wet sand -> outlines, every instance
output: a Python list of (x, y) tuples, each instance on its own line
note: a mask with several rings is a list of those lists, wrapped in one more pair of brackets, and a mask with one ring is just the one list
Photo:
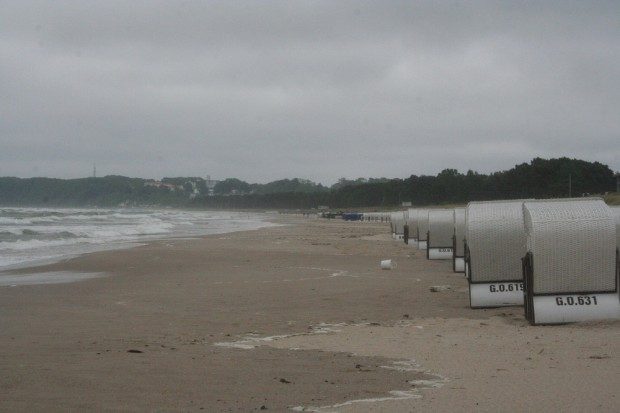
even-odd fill
[[(297, 218), (281, 218), (288, 225), (190, 240), (164, 240), (128, 250), (94, 253), (60, 263), (20, 272), (51, 272), (104, 273), (108, 275), (73, 283), (0, 287), (0, 411), (62, 410), (267, 411), (313, 410), (324, 411), (510, 411), (519, 410), (620, 411), (620, 322), (548, 327), (528, 327), (519, 308), (469, 310), (466, 280), (451, 271), (451, 262), (428, 262), (422, 253), (390, 239), (387, 225)], [(379, 260), (391, 258), (399, 265), (391, 271), (381, 271)], [(447, 285), (451, 288), (433, 294), (429, 286)]]

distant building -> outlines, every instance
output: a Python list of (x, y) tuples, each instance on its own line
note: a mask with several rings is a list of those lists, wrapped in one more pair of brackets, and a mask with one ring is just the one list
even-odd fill
[(160, 181), (152, 180), (147, 180), (144, 184), (144, 186), (149, 187), (153, 187), (162, 189), (166, 189), (172, 191), (182, 190), (182, 187), (172, 184), (168, 183), (164, 183)]
[(212, 180), (210, 175), (207, 175), (205, 182), (206, 188), (207, 186), (208, 194), (206, 195), (213, 196), (214, 194), (214, 189), (216, 185), (219, 181), (217, 180)]

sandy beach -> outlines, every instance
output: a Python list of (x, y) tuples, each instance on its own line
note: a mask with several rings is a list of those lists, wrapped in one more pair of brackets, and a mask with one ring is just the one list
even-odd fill
[[(99, 273), (103, 275), (72, 283), (0, 286), (0, 411), (122, 410), (127, 411), (369, 411), (392, 412), (429, 411), (620, 411), (620, 321), (554, 326), (528, 326), (521, 307), (470, 310), (466, 279), (452, 272), (451, 261), (427, 261), (424, 254), (390, 238), (387, 224), (359, 223), (284, 216), (277, 221), (286, 225), (193, 239), (169, 239), (130, 249), (95, 253), (43, 267), (19, 270), (24, 274), (52, 272)], [(390, 258), (398, 265), (388, 272), (379, 268), (380, 260)], [(444, 286), (434, 293), (431, 286)]]

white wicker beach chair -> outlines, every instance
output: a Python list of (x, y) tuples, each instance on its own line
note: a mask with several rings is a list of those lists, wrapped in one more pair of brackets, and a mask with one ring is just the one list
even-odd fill
[(583, 199), (528, 201), (523, 204), (524, 221), (526, 232), (527, 252), (523, 259), (523, 270), (525, 285), (525, 317), (533, 324), (548, 324), (616, 318), (620, 318), (620, 302), (618, 298), (617, 262), (616, 253), (616, 225), (612, 211), (601, 199)]
[(410, 229), (408, 225), (409, 215), (409, 210), (404, 210), (403, 213), (404, 222), (403, 223), (403, 235), (402, 239), (405, 244), (408, 244), (409, 235)]
[(453, 271), (459, 273), (465, 273), (464, 249), (465, 229), (465, 222), (466, 208), (454, 208), (454, 225), (453, 248)]
[(615, 219), (616, 227), (616, 278), (618, 287), (618, 291), (619, 299), (620, 301), (620, 206), (612, 206), (611, 209)]
[(507, 306), (523, 304), (523, 289), (521, 259), (525, 253), (525, 233), (523, 223), (522, 200), (511, 200), (509, 201), (469, 202), (467, 209), (466, 244), (465, 256), (466, 274), (469, 280), (470, 304), (472, 308)]
[(614, 217), (616, 226), (616, 248), (620, 250), (620, 206), (613, 206), (612, 208), (611, 206), (611, 211)]
[(418, 224), (417, 226), (418, 218), (418, 209), (408, 209), (408, 216), (406, 224), (408, 229), (408, 236), (406, 240), (405, 240), (408, 245), (417, 247), (418, 237)]
[(391, 214), (391, 220), (392, 232), (393, 238), (399, 240), (403, 240), (404, 236), (404, 230), (405, 220), (403, 211), (399, 211)]
[(427, 235), (427, 259), (434, 260), (451, 260), (453, 255), (454, 221), (454, 209), (430, 209), (428, 213), (428, 223), (429, 229)]
[(427, 244), (428, 222), (428, 209), (418, 209), (417, 222), (418, 245), (418, 249), (423, 250), (427, 250)]
[(465, 232), (463, 244), (464, 250), (464, 264), (465, 270), (464, 274), (467, 280), (468, 278), (469, 280), (469, 273), (467, 263), (467, 257), (469, 249), (467, 245), (467, 239), (468, 217), (468, 210), (466, 206), (465, 211)]

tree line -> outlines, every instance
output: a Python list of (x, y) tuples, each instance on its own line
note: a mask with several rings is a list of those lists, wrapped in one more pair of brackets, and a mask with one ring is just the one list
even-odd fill
[(214, 194), (209, 195), (202, 178), (164, 178), (161, 182), (174, 183), (178, 189), (174, 190), (146, 185), (147, 180), (117, 176), (63, 180), (47, 178), (33, 178), (25, 179), (8, 177), (0, 178), (0, 206), (165, 206), (199, 208), (242, 209), (309, 209), (324, 206), (341, 209), (365, 207), (394, 207), (410, 201), (413, 205), (462, 204), (474, 200), (533, 198), (551, 198), (604, 193), (615, 190), (616, 178), (609, 166), (596, 162), (565, 158), (551, 159), (534, 158), (531, 162), (517, 165), (509, 170), (486, 174), (470, 171), (461, 173), (454, 169), (445, 169), (435, 176), (425, 175), (413, 175), (404, 179), (388, 179), (384, 178), (347, 180), (343, 178), (331, 187), (300, 179), (286, 179), (264, 184), (252, 184), (233, 178), (221, 181), (214, 188)]
[(413, 175), (405, 179), (389, 179), (359, 180), (344, 182), (342, 180), (328, 191), (318, 191), (306, 193), (294, 192), (284, 192), (265, 195), (253, 194), (199, 198), (194, 201), (196, 205), (214, 208), (274, 208), (309, 209), (324, 205), (332, 208), (387, 207), (399, 206), (404, 202), (410, 202), (414, 205), (464, 204), (470, 201), (502, 199), (578, 197), (589, 194), (602, 194), (615, 190), (616, 180), (614, 173), (608, 166), (601, 163), (566, 158), (552, 159), (535, 158), (529, 163), (520, 164), (509, 170), (486, 174), (469, 171), (461, 173), (454, 169), (446, 169), (435, 176), (419, 176)]

